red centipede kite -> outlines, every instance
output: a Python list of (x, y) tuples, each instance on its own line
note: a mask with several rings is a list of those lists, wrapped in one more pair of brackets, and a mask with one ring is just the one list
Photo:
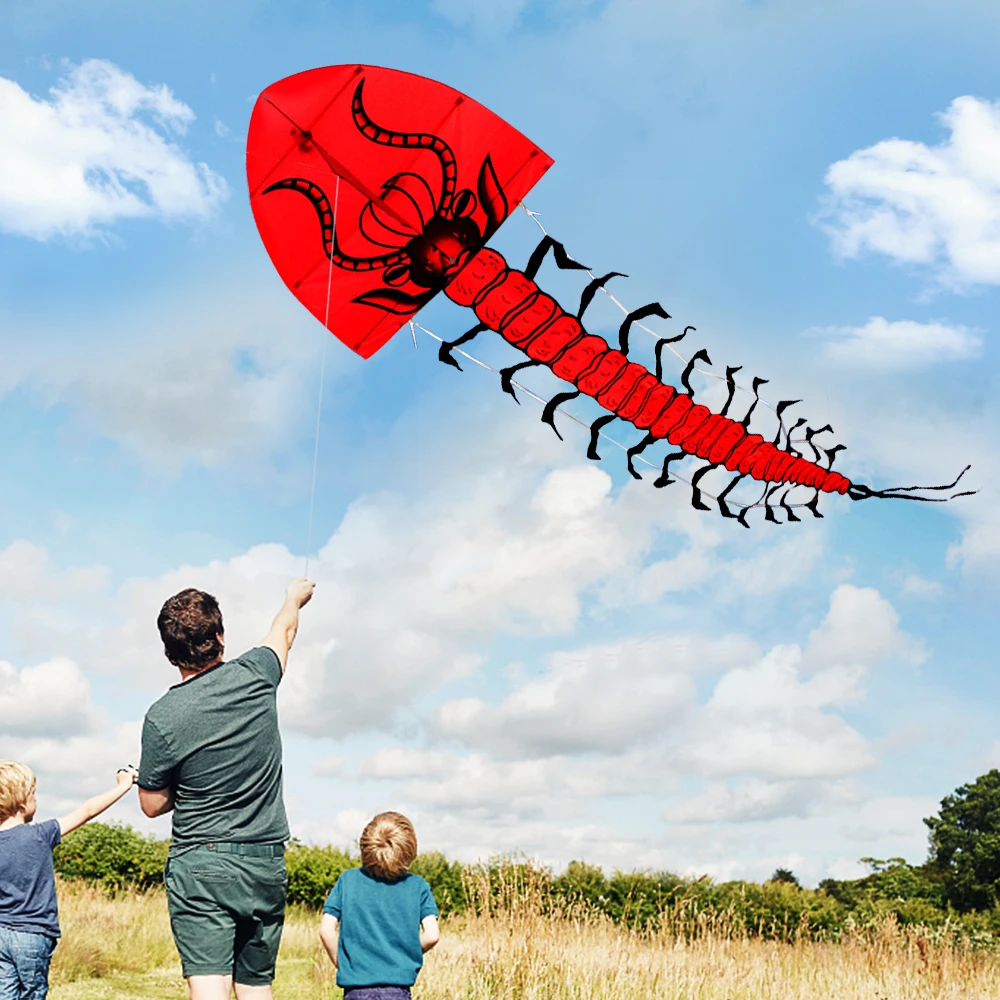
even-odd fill
[[(762, 506), (768, 520), (777, 521), (776, 508), (797, 522), (793, 507), (807, 507), (817, 518), (820, 493), (840, 493), (856, 500), (878, 497), (943, 502), (920, 493), (952, 490), (966, 470), (948, 486), (873, 489), (832, 470), (834, 457), (844, 446), (818, 447), (814, 439), (832, 428), (805, 428), (800, 439), (791, 436), (806, 420), (787, 426), (783, 413), (798, 400), (777, 403), (778, 431), (771, 441), (749, 430), (762, 379), (754, 378), (750, 409), (740, 420), (730, 416), (739, 368), (726, 368), (727, 400), (718, 414), (695, 401), (690, 377), (698, 361), (712, 364), (705, 350), (694, 353), (680, 377), (681, 390), (662, 381), (662, 349), (686, 336), (661, 337), (654, 348), (655, 373), (628, 357), (631, 325), (651, 316), (671, 318), (657, 301), (630, 312), (620, 326), (618, 349), (585, 329), (582, 317), (594, 296), (617, 272), (594, 278), (586, 287), (575, 316), (539, 288), (534, 279), (549, 249), (559, 268), (589, 271), (546, 234), (522, 271), (512, 268), (498, 252), (484, 245), (553, 162), (541, 149), (488, 109), (446, 85), (408, 73), (361, 64), (309, 70), (272, 84), (258, 97), (250, 123), (247, 150), (248, 185), (255, 221), (274, 266), (293, 294), (344, 344), (368, 359), (438, 292), (474, 311), (479, 322), (455, 341), (441, 343), (439, 359), (458, 368), (451, 350), (490, 329), (530, 359), (500, 371), (502, 388), (513, 395), (512, 375), (523, 368), (542, 364), (575, 388), (552, 397), (541, 418), (556, 431), (555, 412), (571, 398), (588, 395), (608, 412), (592, 422), (589, 458), (596, 459), (601, 428), (617, 418), (645, 433), (627, 452), (628, 472), (641, 479), (632, 461), (662, 439), (677, 449), (666, 454), (655, 487), (669, 484), (669, 464), (692, 456), (705, 462), (691, 477), (692, 505), (709, 511), (700, 482), (714, 468), (736, 474), (714, 499), (722, 515), (746, 525), (749, 510)], [(761, 497), (749, 505), (726, 499), (745, 476), (764, 485)], [(799, 486), (813, 492), (807, 504), (789, 504), (787, 494)], [(794, 444), (806, 444), (814, 456), (808, 459)]]

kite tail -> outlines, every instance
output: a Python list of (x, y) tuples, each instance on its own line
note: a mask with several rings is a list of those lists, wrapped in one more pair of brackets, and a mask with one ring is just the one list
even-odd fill
[[(853, 484), (845, 477), (801, 456), (792, 446), (787, 433), (785, 447), (779, 447), (780, 435), (773, 443), (747, 431), (748, 416), (741, 422), (696, 403), (688, 379), (694, 364), (693, 358), (681, 379), (686, 392), (664, 384), (641, 364), (629, 361), (625, 351), (612, 349), (604, 338), (588, 333), (577, 318), (567, 313), (526, 274), (508, 267), (502, 255), (486, 247), (445, 288), (446, 295), (458, 304), (472, 307), (482, 324), (499, 334), (533, 360), (502, 372), (504, 390), (514, 394), (509, 380), (516, 369), (540, 363), (577, 388), (574, 392), (557, 394), (546, 408), (543, 419), (555, 429), (554, 414), (559, 404), (582, 393), (593, 398), (611, 414), (594, 422), (590, 457), (599, 458), (594, 449), (600, 426), (617, 417), (648, 433), (641, 445), (629, 450), (629, 471), (638, 478), (631, 459), (646, 446), (662, 438), (682, 450), (668, 456), (656, 485), (668, 485), (667, 463), (692, 455), (710, 463), (693, 478), (717, 466), (767, 484), (811, 487), (820, 492), (848, 493)], [(632, 313), (620, 331), (626, 349), (628, 327), (637, 315)], [(695, 483), (694, 505), (705, 509)], [(725, 502), (719, 499), (720, 509), (730, 517)], [(810, 443), (817, 430), (806, 433)]]

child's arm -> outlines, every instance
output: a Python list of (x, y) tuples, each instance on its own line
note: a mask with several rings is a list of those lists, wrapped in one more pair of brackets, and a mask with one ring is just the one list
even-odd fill
[(420, 940), (422, 951), (425, 953), (432, 949), (440, 940), (440, 933), (437, 918), (436, 916), (425, 916), (421, 922), (420, 927)]
[(339, 924), (337, 918), (325, 912), (322, 917), (320, 929), (320, 939), (327, 953), (335, 968), (339, 967), (337, 958), (338, 950)]
[(121, 768), (116, 777), (116, 784), (115, 788), (93, 797), (59, 820), (61, 835), (65, 835), (83, 825), (103, 812), (127, 793), (131, 788), (138, 776), (134, 768)]

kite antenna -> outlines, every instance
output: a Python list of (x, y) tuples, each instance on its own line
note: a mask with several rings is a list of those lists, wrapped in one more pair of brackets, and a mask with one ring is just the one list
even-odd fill
[[(325, 375), (325, 365), (327, 350), (327, 339), (324, 335), (317, 404), (313, 462), (311, 478), (306, 551), (304, 576), (308, 578), (309, 563), (312, 550), (312, 534), (321, 422)], [(328, 332), (333, 266), (333, 252), (329, 257), (328, 279), (323, 328)], [(337, 214), (339, 199), (340, 177), (338, 173), (336, 180), (332, 226), (333, 230), (332, 239), (335, 247)]]

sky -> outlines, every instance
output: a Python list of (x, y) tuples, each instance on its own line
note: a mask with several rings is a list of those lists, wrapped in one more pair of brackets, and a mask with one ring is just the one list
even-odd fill
[[(306, 572), (317, 581), (279, 695), (291, 832), (303, 841), (351, 846), (375, 811), (400, 808), (414, 819), (421, 847), (467, 861), (517, 851), (559, 868), (575, 857), (606, 867), (762, 879), (781, 865), (808, 883), (863, 874), (862, 857), (926, 857), (925, 817), (955, 788), (1000, 763), (995, 650), (1000, 544), (996, 327), (1000, 276), (1000, 84), (994, 56), (1000, 9), (988, 0), (491, 0), (189, 0), (138, 5), (116, 0), (0, 0), (0, 341), (0, 467), (0, 756), (24, 760), (38, 772), (40, 815), (55, 815), (112, 783), (117, 766), (137, 761), (143, 712), (178, 676), (163, 657), (154, 622), (162, 600), (188, 585), (210, 590), (220, 601), (233, 656), (264, 636), (289, 580)], [(803, 399), (795, 411), (835, 428), (840, 472), (873, 488), (950, 482), (967, 463), (970, 495), (942, 505), (826, 497), (821, 519), (742, 525), (692, 508), (688, 487), (632, 480), (612, 443), (587, 460), (588, 434), (563, 418), (560, 442), (529, 397), (516, 406), (488, 369), (440, 365), (434, 340), (406, 329), (366, 362), (328, 335), (284, 287), (258, 238), (247, 199), (243, 146), (254, 100), (269, 83), (306, 68), (343, 63), (381, 64), (440, 79), (498, 112), (556, 160), (525, 202), (543, 225), (598, 273), (623, 272), (609, 287), (630, 309), (655, 299), (692, 332), (680, 347), (766, 379), (762, 399)], [(492, 241), (513, 264), (526, 261), (541, 231), (516, 211)], [(471, 314), (438, 296), (418, 317), (426, 329), (450, 339), (471, 326)], [(572, 312), (586, 279), (546, 264), (538, 278)], [(481, 335), (470, 350), (495, 368), (518, 359), (497, 337)], [(613, 337), (622, 318), (601, 295), (587, 314), (592, 331)], [(107, 815), (161, 837), (170, 831), (126, 801)], [(524, 372), (523, 382), (545, 398), (559, 389), (552, 375)], [(696, 392), (719, 404), (718, 382), (695, 377)], [(652, 340), (635, 340), (636, 359), (651, 363)], [(683, 364), (671, 359), (663, 377), (677, 385)]]

